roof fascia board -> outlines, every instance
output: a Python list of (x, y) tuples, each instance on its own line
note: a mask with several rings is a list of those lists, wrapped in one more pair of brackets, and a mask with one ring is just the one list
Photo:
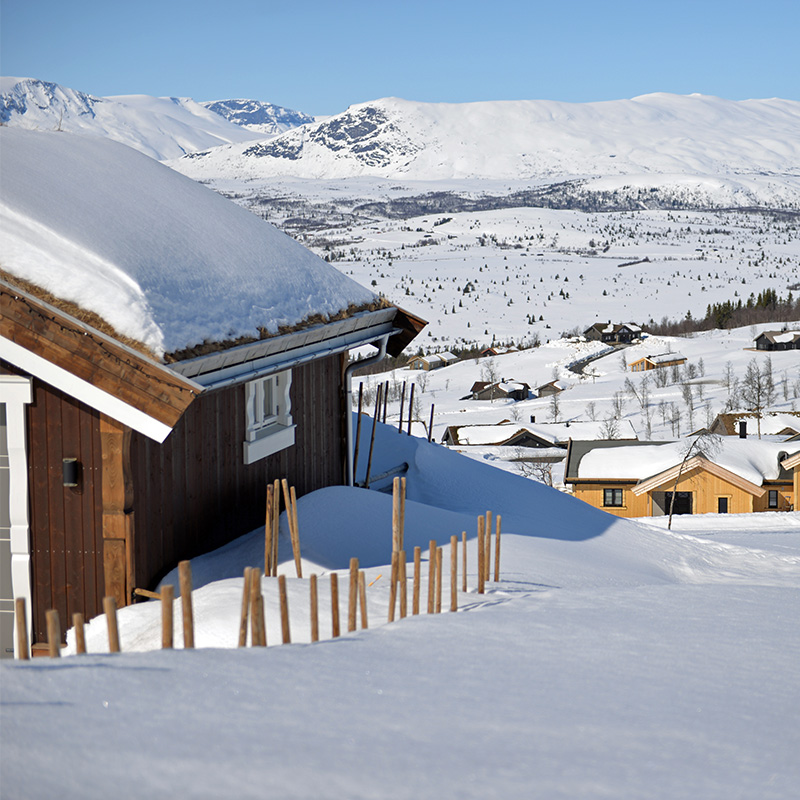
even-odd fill
[(0, 337), (0, 357), (17, 367), (49, 384), (138, 432), (159, 443), (163, 442), (171, 431), (170, 427), (108, 393), (98, 388), (51, 362), (4, 337)]
[[(323, 357), (338, 354), (359, 346), (368, 344), (388, 335), (393, 335), (396, 331), (391, 321), (365, 329), (350, 331), (333, 337), (243, 361), (222, 367), (216, 370), (199, 373), (194, 371), (202, 359), (192, 359), (192, 380), (208, 390), (221, 388), (237, 383), (249, 381)], [(171, 366), (177, 373), (184, 374), (180, 366), (191, 362), (179, 362)]]

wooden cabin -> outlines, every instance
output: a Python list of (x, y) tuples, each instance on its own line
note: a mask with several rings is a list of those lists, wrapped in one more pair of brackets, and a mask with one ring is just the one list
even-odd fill
[(800, 331), (794, 330), (793, 331), (785, 330), (783, 331), (767, 331), (763, 332), (756, 337), (754, 341), (756, 349), (766, 351), (800, 350)]
[(633, 323), (613, 323), (610, 321), (606, 323), (595, 323), (584, 331), (583, 335), (590, 341), (598, 341), (609, 344), (630, 343), (636, 339), (641, 338), (643, 331), (641, 327)]
[(629, 364), (630, 371), (634, 372), (647, 371), (655, 369), (665, 368), (686, 363), (687, 358), (678, 353), (663, 353), (665, 354), (651, 355), (643, 357)]
[[(661, 442), (573, 441), (569, 444), (564, 482), (571, 485), (575, 497), (612, 514), (624, 517), (660, 516), (669, 513), (673, 492), (675, 496), (673, 509), (676, 514), (729, 513), (749, 513), (765, 511), (790, 511), (795, 507), (797, 479), (787, 467), (788, 452), (783, 449), (787, 444), (727, 438), (715, 453), (690, 457), (684, 464), (681, 443)], [(758, 469), (757, 465), (770, 462), (769, 470)], [(746, 453), (747, 448), (755, 452), (749, 460)]]
[(492, 382), (477, 382), (473, 384), (470, 396), (472, 400), (484, 400), (511, 399), (516, 401), (528, 399), (530, 392), (530, 388), (528, 384), (524, 382), (510, 381), (501, 381)]
[(408, 362), (408, 368), (411, 369), (428, 371), (440, 368), (454, 363), (458, 360), (456, 356), (448, 352), (432, 354), (423, 356), (419, 355), (410, 358)]
[(553, 380), (536, 388), (536, 397), (542, 397), (551, 396), (563, 392), (565, 389), (564, 385), (559, 381)]
[[(135, 588), (151, 589), (178, 561), (210, 551), (263, 524), (267, 482), (286, 477), (299, 494), (350, 481), (352, 415), (349, 392), (348, 352), (367, 343), (377, 347), (376, 359), (387, 352), (397, 356), (425, 323), (383, 302), (367, 302), (336, 315), (314, 316), (270, 334), (262, 330), (160, 355), (112, 329), (100, 315), (42, 289), (17, 273), (39, 268), (39, 251), (34, 247), (19, 262), (4, 257), (0, 285), (0, 539), (2, 546), (2, 656), (13, 655), (14, 599), (26, 598), (30, 638), (34, 651), (46, 641), (45, 611), (56, 608), (64, 631), (77, 611), (89, 618), (102, 612), (102, 597), (111, 595), (121, 607), (133, 601)], [(79, 160), (92, 141), (86, 172), (95, 164), (109, 171), (108, 181), (124, 190), (128, 164), (146, 193), (151, 177), (162, 202), (150, 213), (164, 215), (173, 182), (192, 215), (223, 216), (222, 232), (235, 223), (253, 235), (254, 287), (260, 284), (257, 265), (264, 258), (266, 281), (270, 245), (280, 249), (280, 263), (319, 282), (323, 292), (364, 297), (362, 286), (341, 283), (340, 273), (261, 220), (214, 193), (122, 145), (58, 134), (57, 147)], [(53, 177), (64, 202), (79, 206), (85, 201), (79, 192), (73, 197), (63, 181), (80, 184), (80, 173)], [(126, 199), (108, 196), (102, 210), (111, 226), (127, 213)], [(236, 301), (229, 286), (209, 285), (214, 311)], [(131, 244), (152, 250), (153, 229), (143, 225), (129, 232)], [(7, 203), (28, 196), (22, 182), (7, 181)], [(168, 285), (170, 263), (180, 252), (165, 246), (162, 279)], [(56, 264), (65, 232), (61, 227), (53, 249), (41, 252)], [(63, 256), (63, 272), (71, 270), (70, 252), (81, 243), (78, 231)], [(51, 151), (38, 145), (20, 154), (46, 160)], [(155, 308), (171, 299), (150, 288), (148, 302)], [(153, 317), (168, 333), (172, 319)], [(42, 211), (41, 227), (57, 224)], [(202, 325), (203, 304), (191, 307)], [(130, 266), (121, 255), (117, 267), (122, 273)], [(135, 259), (140, 251), (134, 246), (123, 251)], [(229, 243), (222, 240), (214, 252), (223, 252)], [(102, 271), (92, 278), (103, 289)], [(16, 143), (3, 132), (3, 146)], [(102, 213), (90, 202), (87, 213)], [(25, 173), (37, 180), (36, 168)], [(12, 240), (15, 229), (2, 232)], [(138, 275), (127, 272), (132, 285)], [(240, 238), (229, 247), (244, 246)]]

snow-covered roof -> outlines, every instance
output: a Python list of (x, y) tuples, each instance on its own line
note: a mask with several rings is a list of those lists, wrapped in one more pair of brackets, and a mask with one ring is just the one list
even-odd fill
[(158, 355), (200, 343), (259, 335), (259, 327), (274, 333), (281, 326), (292, 326), (314, 315), (331, 316), (353, 305), (362, 306), (376, 300), (375, 295), (269, 224), (212, 191), (125, 146), (109, 140), (60, 132), (39, 132), (4, 128), (0, 128), (2, 184), (0, 203), (0, 265), (6, 271), (101, 316), (120, 333), (142, 342)]
[[(542, 424), (524, 424), (512, 423), (497, 425), (466, 425), (457, 428), (458, 442), (462, 445), (486, 445), (499, 444), (520, 433), (527, 432), (547, 442), (554, 444), (567, 442), (571, 438), (583, 440), (596, 440), (605, 438), (605, 422), (581, 422)], [(637, 436), (630, 420), (619, 420), (619, 439), (637, 440)]]
[(649, 355), (644, 358), (655, 364), (669, 363), (677, 361), (685, 361), (686, 357), (679, 353), (675, 352), (670, 352), (654, 355)]
[[(685, 455), (689, 440), (647, 446), (603, 448), (592, 449), (581, 458), (577, 471), (577, 477), (585, 479), (642, 480), (658, 474), (681, 463)], [(719, 436), (714, 443), (713, 450), (704, 454), (707, 459), (729, 471), (759, 486), (766, 480), (776, 480), (780, 474), (779, 453), (788, 452), (786, 443), (779, 443)]]

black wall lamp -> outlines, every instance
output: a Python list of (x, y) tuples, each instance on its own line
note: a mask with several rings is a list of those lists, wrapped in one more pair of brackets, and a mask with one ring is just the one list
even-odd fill
[(76, 487), (79, 485), (80, 471), (80, 464), (76, 458), (62, 458), (62, 482), (64, 487)]

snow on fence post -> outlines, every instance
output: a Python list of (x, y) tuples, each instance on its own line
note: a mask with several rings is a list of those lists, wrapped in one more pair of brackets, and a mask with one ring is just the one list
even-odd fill
[(360, 570), (358, 577), (358, 582), (360, 603), (361, 623), (361, 628), (365, 630), (368, 626), (367, 600), (366, 593), (366, 581), (364, 572)]
[(488, 583), (490, 579), (491, 569), (491, 552), (492, 530), (492, 512), (487, 510), (485, 515), (486, 519), (485, 524), (485, 546), (486, 548), (484, 564), (485, 571), (484, 578), (485, 583)]
[(338, 587), (338, 576), (335, 572), (331, 574), (331, 602), (332, 624), (332, 637), (336, 639), (340, 635), (339, 612)]
[(466, 593), (468, 589), (467, 582), (467, 536), (466, 531), (462, 531), (462, 592)]
[(117, 609), (115, 597), (110, 596), (103, 597), (103, 606), (107, 624), (109, 648), (109, 652), (113, 653), (120, 652), (120, 644), (117, 620)]
[(265, 527), (265, 544), (264, 567), (264, 575), (268, 577), (271, 576), (272, 537), (273, 497), (273, 486), (268, 484), (266, 488), (267, 493), (266, 500)]
[(501, 540), (501, 515), (498, 514), (496, 521), (495, 550), (495, 563), (494, 582), (500, 582), (500, 562)]
[(251, 567), (245, 567), (243, 578), (243, 588), (238, 643), (238, 647), (245, 647), (247, 640), (247, 632), (250, 602), (251, 584)]
[(450, 593), (451, 597), (450, 610), (452, 612), (457, 611), (457, 576), (458, 554), (458, 537), (455, 535), (451, 535), (451, 554), (450, 577)]
[(419, 546), (415, 546), (414, 551), (414, 572), (413, 585), (412, 608), (412, 615), (419, 615), (420, 597), (421, 569), (421, 549)]
[(184, 649), (190, 649), (194, 647), (194, 631), (192, 597), (192, 582), (190, 562), (187, 560), (179, 562), (179, 580), (182, 605), (183, 633)]
[(400, 590), (400, 607), (399, 614), (401, 619), (407, 617), (407, 574), (406, 555), (405, 551), (401, 549), (398, 555), (398, 569), (399, 571), (398, 578)]
[(428, 596), (427, 613), (430, 614), (434, 613), (435, 599), (435, 572), (437, 544), (436, 540), (429, 540), (429, 565), (428, 588)]
[(442, 605), (442, 594), (443, 560), (443, 547), (437, 547), (436, 552), (436, 598), (435, 613), (441, 613)]
[(160, 594), (162, 629), (162, 649), (172, 649), (174, 644), (174, 586), (170, 584), (163, 586)]
[(478, 548), (478, 593), (483, 594), (484, 590), (485, 570), (484, 572), (485, 549), (485, 519), (483, 515), (478, 516), (478, 540), (477, 544)]
[(310, 576), (310, 616), (311, 638), (311, 642), (318, 642), (319, 640), (318, 596), (317, 575), (312, 573)]
[(399, 568), (398, 564), (399, 560), (399, 551), (395, 550), (392, 553), (391, 562), (390, 585), (390, 593), (388, 615), (388, 622), (393, 622), (395, 618), (395, 609), (397, 598), (398, 576)]
[(30, 656), (29, 651), (29, 644), (27, 623), (26, 604), (25, 597), (16, 598), (15, 605), (16, 639), (17, 639), (17, 659), (22, 660), (29, 660)]
[(348, 610), (348, 632), (354, 632), (357, 628), (358, 583), (359, 566), (359, 562), (357, 558), (350, 558)]
[(46, 620), (48, 639), (48, 653), (51, 658), (55, 658), (60, 657), (60, 647), (61, 631), (59, 615), (57, 609), (51, 609), (46, 612)]
[(290, 644), (291, 640), (289, 616), (288, 601), (285, 575), (280, 575), (278, 579), (280, 610), (282, 637), (282, 644)]

